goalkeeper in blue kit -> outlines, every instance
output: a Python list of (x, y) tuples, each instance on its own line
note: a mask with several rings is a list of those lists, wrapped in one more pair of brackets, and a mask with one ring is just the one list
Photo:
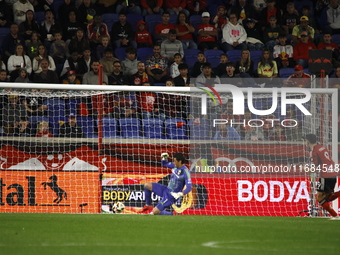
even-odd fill
[[(139, 212), (144, 214), (163, 215), (173, 215), (172, 212), (165, 211), (166, 208), (168, 208), (177, 201), (177, 200), (190, 192), (192, 188), (192, 184), (190, 176), (189, 169), (185, 165), (185, 156), (181, 153), (176, 153), (174, 156), (173, 163), (168, 161), (169, 153), (161, 153), (162, 161), (162, 166), (172, 168), (172, 172), (168, 186), (163, 185), (158, 183), (151, 183), (149, 182), (144, 185), (144, 189), (146, 204)], [(162, 198), (159, 202), (156, 207), (153, 208), (151, 205), (151, 196), (152, 192), (153, 192)]]

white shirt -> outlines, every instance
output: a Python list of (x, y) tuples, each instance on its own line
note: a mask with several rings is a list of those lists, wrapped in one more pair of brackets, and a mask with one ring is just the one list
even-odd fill
[[(8, 60), (7, 67), (9, 72), (11, 72), (16, 69), (17, 66), (23, 66), (23, 68), (25, 68), (29, 74), (32, 72), (32, 64), (30, 58), (26, 55), (25, 54), (23, 58), (23, 56), (11, 55), (9, 59)], [(25, 57), (25, 62), (24, 60)]]
[[(24, 4), (19, 1), (17, 1), (17, 2), (13, 4), (13, 8), (14, 22), (18, 25), (24, 21), (25, 21), (26, 17), (26, 14), (25, 16), (26, 11), (31, 10), (34, 12), (34, 8), (32, 4), (28, 1)], [(23, 16), (21, 12), (25, 13), (23, 14)]]

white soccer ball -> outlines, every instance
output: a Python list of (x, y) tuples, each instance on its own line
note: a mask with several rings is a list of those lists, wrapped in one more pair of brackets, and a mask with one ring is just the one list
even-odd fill
[(125, 205), (121, 202), (115, 202), (112, 207), (112, 211), (115, 213), (120, 213), (124, 211), (125, 207)]

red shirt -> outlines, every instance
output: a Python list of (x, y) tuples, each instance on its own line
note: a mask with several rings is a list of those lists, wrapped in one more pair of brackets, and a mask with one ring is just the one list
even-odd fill
[(36, 137), (53, 137), (53, 135), (47, 130), (42, 132), (40, 131), (38, 131), (36, 135)]
[(175, 26), (169, 23), (170, 24), (165, 25), (162, 23), (159, 24), (158, 23), (155, 29), (155, 33), (158, 34), (168, 34), (170, 30), (171, 29), (175, 29)]
[(287, 87), (295, 87), (306, 88), (310, 88), (311, 86), (311, 76), (309, 74), (303, 73), (301, 78), (297, 78), (295, 74), (290, 75), (287, 80)]
[[(334, 163), (332, 159), (328, 150), (322, 145), (315, 145), (311, 153), (311, 164), (316, 165), (314, 166), (318, 169), (317, 170), (315, 171), (320, 172), (320, 176), (325, 178), (328, 177), (336, 176), (338, 174), (336, 173), (326, 173), (326, 169), (328, 169), (330, 167), (334, 167)], [(319, 167), (320, 171), (318, 170)]]
[(137, 31), (135, 34), (135, 39), (133, 39), (137, 42), (135, 43), (149, 43), (150, 45), (154, 44), (152, 42), (152, 38), (150, 33), (149, 32), (144, 30), (145, 31)]
[(313, 49), (317, 49), (315, 45), (314, 44), (309, 42), (307, 43), (303, 43), (299, 42), (299, 43), (295, 45), (293, 52), (293, 57), (295, 61), (299, 59), (303, 59), (308, 60), (309, 58), (309, 50)]
[[(193, 38), (192, 33), (189, 33), (184, 35), (176, 38), (179, 40), (185, 40), (189, 39), (193, 40)], [(177, 24), (176, 27), (177, 28), (179, 32), (184, 32), (188, 31), (188, 28), (184, 25)]]
[[(200, 24), (198, 27), (198, 32), (199, 34), (200, 30), (207, 31), (214, 31), (216, 30), (215, 26), (214, 26), (211, 24)], [(212, 42), (216, 42), (216, 37), (212, 36), (201, 36), (199, 35), (198, 37), (199, 41), (198, 43), (202, 42), (206, 42), (210, 41)]]
[(149, 92), (141, 92), (140, 94), (139, 92), (137, 99), (138, 97), (138, 104), (141, 111), (143, 111), (150, 112), (154, 110), (155, 106), (157, 98), (157, 96), (155, 93)]
[(267, 9), (267, 24), (271, 23), (270, 22), (270, 17), (274, 15), (275, 17), (276, 15), (277, 9), (278, 8), (274, 7), (273, 11), (269, 11), (271, 10)]

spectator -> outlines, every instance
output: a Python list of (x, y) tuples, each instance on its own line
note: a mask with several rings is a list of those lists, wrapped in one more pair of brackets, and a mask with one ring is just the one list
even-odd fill
[(123, 9), (126, 13), (130, 14), (141, 15), (142, 12), (140, 7), (139, 4), (139, 0), (132, 0), (128, 1), (128, 6), (126, 0), (119, 0), (116, 9), (116, 13), (120, 13)]
[(178, 40), (176, 38), (176, 31), (173, 29), (172, 28), (169, 32), (169, 34), (168, 39), (164, 40), (161, 45), (161, 54), (162, 56), (167, 58), (170, 63), (172, 63), (174, 60), (174, 54), (179, 53), (183, 59), (184, 55), (184, 52), (182, 43)]
[(14, 127), (14, 136), (31, 136), (31, 129), (30, 122), (29, 122), (27, 117), (21, 117), (17, 127), (16, 125), (15, 129)]
[(62, 36), (63, 36), (61, 31), (55, 31), (53, 35), (54, 35), (55, 40), (52, 44), (50, 50), (50, 54), (55, 62), (55, 63), (60, 64), (64, 64), (65, 60), (70, 56), (68, 46), (64, 40), (62, 40)]
[(187, 5), (187, 1), (185, 0), (174, 0), (170, 1), (164, 1), (164, 7), (165, 7), (167, 12), (171, 15), (178, 15), (180, 11), (186, 14), (186, 16), (188, 16), (190, 15), (189, 11), (185, 9), (186, 5)]
[(261, 58), (259, 63), (258, 64), (258, 74), (259, 78), (270, 78), (270, 81), (278, 76), (278, 71), (276, 62), (272, 60), (272, 55), (270, 51), (265, 49), (266, 50), (263, 50)]
[(108, 36), (101, 36), (100, 39), (100, 43), (96, 48), (96, 58), (99, 59), (103, 58), (105, 55), (105, 50), (108, 48), (112, 48), (111, 42), (110, 41), (110, 37)]
[(286, 116), (284, 120), (286, 125), (291, 127), (284, 127), (283, 130), (287, 141), (299, 141), (302, 137), (302, 131), (301, 124), (298, 118), (297, 117), (296, 111), (294, 107), (288, 107), (287, 109)]
[(37, 89), (32, 89), (31, 94), (33, 95), (28, 97), (27, 97), (22, 100), (22, 104), (23, 104), (27, 112), (27, 116), (47, 116), (48, 105), (44, 105), (44, 98), (42, 98), (39, 94)]
[(263, 50), (264, 46), (263, 42), (263, 38), (260, 31), (259, 30), (255, 24), (255, 20), (251, 19), (246, 19), (244, 22), (245, 26), (245, 30), (247, 34), (247, 36), (246, 43), (249, 50)]
[[(81, 5), (78, 7), (79, 19), (79, 20), (83, 27), (88, 25), (88, 18), (90, 18), (90, 20), (99, 12), (98, 8), (90, 1), (92, 0), (83, 0)], [(114, 13), (114, 11), (111, 12)]]
[(22, 68), (26, 68), (27, 71), (30, 75), (32, 72), (32, 66), (30, 58), (26, 55), (24, 50), (23, 45), (19, 44), (20, 45), (16, 45), (15, 52), (15, 54), (11, 55), (9, 59), (8, 60), (7, 67), (10, 74), (10, 81), (15, 81), (15, 80), (19, 75), (19, 70)]
[(84, 34), (84, 30), (80, 28), (76, 32), (76, 34), (74, 38), (72, 38), (69, 44), (69, 52), (78, 52), (79, 55), (82, 56), (85, 49), (89, 49), (90, 47), (89, 43), (86, 39)]
[(105, 51), (105, 56), (99, 60), (99, 63), (103, 65), (103, 69), (106, 74), (109, 75), (113, 70), (113, 63), (116, 61), (118, 61), (118, 59), (114, 57), (112, 48), (107, 48)]
[(261, 14), (262, 10), (267, 6), (266, 1), (267, 0), (254, 0), (253, 3), (255, 9), (258, 14)]
[(228, 57), (226, 53), (222, 53), (220, 56), (220, 62), (216, 68), (215, 67), (214, 73), (220, 77), (224, 74), (226, 74), (226, 69), (228, 61)]
[(0, 3), (0, 28), (3, 27), (9, 27), (10, 25), (13, 21), (13, 13), (12, 6), (10, 6), (4, 1), (6, 0), (1, 0)]
[(291, 45), (287, 45), (286, 41), (287, 41), (286, 35), (284, 34), (279, 34), (278, 41), (279, 39), (279, 44), (274, 46), (274, 50), (273, 55), (274, 59), (276, 62), (279, 70), (282, 68), (292, 67), (294, 65), (293, 54), (294, 53), (293, 48)]
[[(120, 0), (91, 0), (95, 5), (98, 9), (99, 10), (95, 13), (97, 14), (102, 13), (102, 14), (107, 13), (115, 13), (116, 11), (117, 5)], [(130, 2), (129, 0), (128, 2)]]
[(6, 64), (5, 63), (2, 59), (1, 54), (0, 57), (0, 70), (3, 69), (1, 70), (6, 70)]
[(109, 114), (111, 115), (115, 118), (119, 119), (120, 118), (136, 118), (138, 117), (137, 108), (136, 94), (133, 92), (119, 92), (114, 94), (114, 106), (113, 111)]
[(81, 56), (79, 60), (78, 61), (78, 73), (82, 75), (83, 75), (91, 70), (91, 66), (93, 61), (93, 58), (91, 56), (91, 50), (88, 48), (87, 50), (86, 48), (82, 54), (82, 58)]
[(152, 35), (147, 31), (146, 26), (146, 22), (145, 22), (142, 20), (140, 20), (137, 24), (135, 35), (135, 37), (134, 39), (137, 44), (138, 49), (139, 48), (146, 47), (151, 47), (153, 43), (152, 40)]
[[(242, 87), (243, 85), (242, 78), (241, 80), (240, 76), (235, 73), (235, 64), (231, 62), (227, 62), (226, 67), (226, 73), (221, 76), (221, 83), (226, 84), (227, 84), (231, 83), (239, 87)], [(233, 81), (230, 81), (231, 78), (233, 78)], [(255, 82), (251, 83), (253, 85), (254, 83)]]
[[(67, 21), (62, 23), (62, 27), (63, 37), (64, 41), (69, 44), (70, 40), (74, 37), (75, 37), (77, 30), (82, 28), (83, 26), (77, 19), (77, 12), (76, 10), (72, 10), (66, 15), (68, 16), (60, 16), (63, 17), (68, 17), (68, 19)], [(67, 0), (65, 1), (69, 1), (71, 0)]]
[(92, 23), (88, 24), (87, 29), (88, 40), (90, 41), (91, 48), (95, 48), (99, 45), (101, 36), (109, 36), (108, 28), (107, 28), (106, 24), (102, 22), (101, 16), (98, 14), (96, 14)]
[[(75, 6), (72, 0), (64, 0), (64, 1), (59, 7), (57, 11), (58, 11), (58, 16), (59, 20), (62, 19), (66, 18), (64, 17), (69, 17), (70, 20), (70, 13), (73, 12), (74, 14), (74, 16), (78, 16), (78, 10)], [(67, 33), (64, 32), (66, 31), (63, 31), (65, 35), (65, 40), (69, 39), (71, 38), (67, 38)]]
[(267, 0), (267, 7), (265, 7), (262, 11), (260, 15), (260, 20), (259, 22), (262, 29), (263, 30), (264, 30), (266, 26), (270, 25), (270, 18), (273, 16), (275, 16), (277, 21), (277, 25), (279, 26), (281, 25), (282, 17), (282, 12), (279, 8), (275, 7), (276, 1), (277, 0)]
[(206, 0), (187, 0), (187, 4), (186, 9), (190, 12), (190, 16), (193, 15), (201, 15), (205, 10), (206, 12), (207, 2)]
[(62, 80), (62, 83), (65, 84), (81, 84), (81, 82), (78, 78), (77, 80), (76, 71), (72, 70), (71, 70), (67, 72), (67, 78)]
[(317, 48), (320, 49), (332, 50), (332, 62), (333, 68), (335, 68), (340, 67), (339, 56), (339, 48), (336, 44), (331, 42), (332, 38), (332, 36), (330, 32), (325, 31), (323, 34), (323, 42), (319, 43)]
[(229, 16), (233, 13), (234, 15), (235, 13), (238, 20), (235, 20), (241, 24), (243, 24), (243, 21), (247, 19), (248, 18), (253, 19), (257, 21), (258, 20), (257, 13), (253, 5), (248, 2), (246, 1), (248, 0), (238, 0), (234, 6), (232, 7), (231, 8), (229, 12)]
[(291, 87), (310, 88), (311, 86), (311, 76), (303, 71), (303, 67), (300, 65), (296, 65), (294, 68), (294, 74), (290, 75), (286, 81), (284, 81), (284, 85), (287, 87)]
[(218, 131), (215, 134), (213, 139), (216, 140), (241, 140), (241, 138), (238, 132), (232, 127), (225, 124), (218, 124), (217, 127)]
[(208, 49), (218, 49), (217, 40), (218, 32), (215, 26), (209, 23), (210, 21), (210, 13), (208, 12), (203, 12), (202, 15), (202, 24), (199, 25), (197, 29), (198, 29), (198, 48), (202, 51), (204, 51)]
[(134, 75), (130, 76), (129, 77), (129, 84), (132, 85), (141, 86), (145, 83), (146, 83), (150, 84), (149, 76), (148, 75), (146, 72), (145, 64), (144, 63), (139, 61), (137, 65), (137, 71)]
[(197, 45), (194, 41), (193, 39), (193, 35), (195, 31), (194, 27), (190, 24), (189, 23), (188, 17), (184, 12), (180, 12), (177, 18), (176, 26), (175, 26), (177, 37), (177, 39), (181, 41), (183, 46), (183, 49), (197, 49)]
[(245, 140), (256, 141), (264, 141), (265, 139), (262, 127), (256, 127), (252, 126), (251, 128), (246, 131), (245, 136)]
[(137, 51), (135, 48), (131, 47), (127, 47), (126, 50), (126, 59), (121, 62), (123, 74), (126, 75), (132, 75), (136, 73), (137, 71), (137, 66), (139, 61), (138, 61), (136, 56), (137, 52)]
[(170, 14), (168, 12), (164, 12), (162, 15), (162, 23), (157, 24), (155, 28), (154, 35), (154, 40), (156, 43), (160, 43), (168, 38), (169, 34), (169, 32), (171, 29), (175, 29), (175, 26), (169, 23), (170, 18)]
[(19, 73), (19, 76), (16, 78), (14, 82), (21, 83), (29, 83), (30, 81), (28, 77), (28, 74), (25, 68), (21, 68), (18, 73)]
[(295, 26), (293, 29), (292, 34), (293, 44), (295, 45), (297, 44), (299, 39), (301, 39), (301, 36), (303, 32), (307, 33), (308, 40), (312, 42), (314, 38), (314, 32), (315, 34), (314, 28), (308, 25), (309, 24), (309, 20), (307, 16), (302, 16), (300, 19), (300, 24)]
[(36, 21), (35, 20), (34, 13), (32, 10), (28, 10), (25, 15), (26, 15), (25, 21), (21, 22), (21, 23), (19, 26), (19, 34), (25, 41), (30, 40), (33, 32), (37, 32), (39, 31), (39, 27)]
[(60, 77), (66, 78), (64, 77), (67, 73), (67, 72), (72, 70), (76, 72), (77, 79), (78, 78), (81, 82), (83, 74), (78, 73), (80, 72), (79, 64), (78, 63), (80, 59), (78, 53), (79, 52), (73, 52), (70, 57), (66, 60), (63, 66), (62, 73), (61, 71)]
[(84, 137), (84, 133), (83, 132), (82, 127), (77, 124), (77, 120), (75, 114), (71, 113), (68, 118), (68, 122), (64, 123), (60, 126), (59, 131), (58, 137), (82, 138)]
[(143, 16), (155, 14), (160, 14), (162, 15), (164, 11), (163, 10), (161, 7), (163, 6), (163, 0), (141, 0), (141, 4), (143, 8), (142, 14)]
[(46, 59), (42, 59), (40, 62), (40, 66), (42, 70), (40, 73), (36, 73), (34, 76), (34, 82), (37, 83), (54, 84), (58, 84), (59, 82), (59, 78), (56, 72), (51, 70), (49, 70), (49, 61)]
[(28, 10), (30, 10), (34, 12), (34, 8), (32, 4), (29, 1), (25, 0), (19, 0), (13, 4), (14, 24), (15, 23), (18, 25), (20, 25), (20, 23), (25, 21), (25, 15)]
[(215, 75), (212, 71), (212, 68), (210, 63), (207, 62), (202, 65), (202, 73), (196, 77), (196, 86), (200, 87), (204, 84), (207, 84), (213, 86), (216, 84), (220, 84), (221, 82), (219, 77)]
[(327, 18), (328, 27), (331, 29), (333, 34), (339, 34), (340, 32), (340, 16), (339, 14), (340, 10), (340, 6), (338, 0), (329, 0), (329, 4), (326, 9), (322, 12), (326, 12)]
[(263, 40), (267, 48), (272, 52), (275, 45), (276, 45), (279, 43), (279, 39), (278, 41), (279, 34), (283, 34), (284, 33), (280, 26), (277, 23), (277, 19), (275, 16), (271, 16), (270, 19), (270, 23), (264, 30), (263, 36), (264, 40)]
[(45, 20), (40, 24), (40, 28), (39, 31), (41, 40), (48, 50), (49, 50), (50, 47), (53, 40), (54, 41), (55, 39), (53, 35), (55, 32), (60, 31), (61, 31), (61, 27), (57, 21), (55, 21), (54, 16), (54, 15), (51, 9), (47, 9), (45, 12)]
[(274, 130), (269, 135), (269, 140), (272, 141), (286, 141), (286, 139), (283, 128), (279, 125), (275, 125), (277, 126), (274, 126)]
[(137, 44), (134, 40), (133, 42), (134, 36), (134, 32), (132, 26), (128, 21), (127, 23), (127, 18), (125, 13), (123, 10), (119, 15), (119, 21), (115, 22), (112, 27), (111, 34), (111, 36), (113, 43), (117, 48), (122, 47), (133, 46), (131, 47), (137, 48)]
[(150, 80), (154, 83), (165, 83), (165, 81), (169, 79), (168, 72), (168, 63), (167, 59), (160, 54), (162, 48), (158, 45), (154, 45), (153, 50), (154, 54), (150, 56), (146, 59), (146, 70)]
[(244, 50), (241, 52), (241, 56), (240, 60), (237, 61), (235, 67), (235, 74), (238, 75), (243, 78), (247, 78), (254, 77), (254, 69), (253, 71), (254, 63), (250, 57), (251, 52), (247, 51), (249, 50)]
[(25, 40), (18, 34), (18, 25), (14, 23), (15, 24), (11, 24), (10, 29), (10, 33), (5, 36), (2, 41), (1, 48), (1, 50), (4, 62), (5, 61), (7, 61), (9, 57), (15, 53), (16, 46), (20, 44), (20, 45), (24, 44)]
[(180, 74), (176, 77), (174, 78), (174, 82), (175, 86), (189, 86), (191, 85), (190, 78), (189, 73), (188, 75), (189, 68), (187, 64), (183, 63), (182, 63), (178, 65), (178, 69)]
[(301, 13), (302, 11), (302, 16), (306, 16), (307, 17), (309, 21), (309, 25), (314, 28), (315, 28), (315, 32), (316, 34), (320, 33), (318, 29), (317, 28), (315, 17), (313, 14), (312, 12), (311, 14), (311, 9), (309, 5), (304, 5), (303, 7), (302, 5)]
[(30, 58), (32, 60), (37, 55), (38, 51), (38, 46), (42, 44), (39, 38), (39, 33), (37, 32), (33, 32), (31, 36), (31, 40), (30, 41), (26, 41), (26, 44), (27, 54)]
[(38, 50), (36, 55), (33, 59), (33, 72), (36, 73), (40, 73), (42, 70), (40, 64), (41, 60), (45, 59), (48, 61), (49, 65), (48, 64), (48, 69), (54, 71), (56, 70), (56, 66), (54, 61), (52, 57), (50, 56), (48, 56), (46, 47), (44, 45), (40, 44), (38, 47)]
[(26, 117), (27, 116), (27, 112), (26, 111), (25, 106), (20, 103), (18, 95), (9, 95), (8, 104), (5, 104), (2, 110), (2, 124), (4, 133), (8, 135), (13, 135), (15, 134), (15, 130), (19, 125), (21, 119)]
[(177, 53), (175, 53), (174, 58), (174, 62), (171, 64), (170, 69), (170, 76), (173, 78), (178, 77), (176, 76), (180, 75), (179, 68), (179, 66), (182, 62), (182, 58), (181, 54)]
[[(159, 97), (156, 93), (150, 92), (139, 92), (137, 95), (137, 102), (139, 111), (141, 114), (142, 119), (155, 118), (160, 119), (163, 121), (165, 120), (166, 116), (162, 109), (160, 109), (158, 97)], [(144, 81), (143, 86), (150, 86), (150, 83), (145, 82)]]
[(46, 121), (40, 121), (37, 126), (37, 130), (36, 137), (53, 137), (53, 135), (49, 130), (49, 123)]
[(283, 15), (282, 26), (282, 27), (286, 34), (291, 34), (293, 29), (298, 23), (299, 19), (299, 15), (295, 7), (293, 2), (289, 2), (288, 4), (287, 2), (287, 12)]
[(199, 52), (197, 55), (197, 60), (194, 65), (193, 67), (192, 76), (195, 78), (202, 73), (202, 67), (205, 62), (206, 64), (206, 59), (204, 54), (203, 52)]
[(0, 69), (0, 82), (8, 82), (7, 75), (7, 71), (4, 69)]
[(118, 61), (114, 61), (113, 64), (113, 69), (112, 73), (108, 76), (109, 85), (123, 85), (127, 82), (124, 81), (126, 80), (124, 74), (123, 76), (123, 72), (121, 70), (121, 63)]
[(217, 8), (217, 13), (213, 18), (213, 22), (219, 33), (220, 32), (221, 32), (224, 26), (228, 23), (228, 19), (226, 15), (227, 13), (226, 7), (222, 5)]
[(300, 42), (299, 42), (294, 46), (294, 50), (293, 57), (296, 63), (297, 64), (303, 66), (303, 68), (307, 68), (308, 67), (309, 51), (309, 50), (313, 49), (317, 49), (315, 45), (313, 43), (309, 42), (309, 38), (308, 33), (307, 31), (303, 31), (300, 36), (301, 37)]
[[(99, 66), (99, 61), (95, 60), (94, 60), (91, 65), (91, 71), (88, 72), (84, 74), (83, 79), (82, 85), (83, 84), (98, 84), (98, 76)], [(103, 82), (106, 84), (108, 84), (108, 78), (106, 74), (104, 72), (103, 77)], [(103, 85), (101, 84), (99, 84), (99, 85)]]
[(230, 21), (226, 26), (225, 25), (222, 31), (223, 38), (222, 39), (222, 49), (226, 52), (230, 50), (242, 50), (247, 49), (247, 46), (245, 42), (247, 38), (247, 34), (243, 26), (238, 23), (238, 18), (236, 14), (233, 13), (228, 16)]

